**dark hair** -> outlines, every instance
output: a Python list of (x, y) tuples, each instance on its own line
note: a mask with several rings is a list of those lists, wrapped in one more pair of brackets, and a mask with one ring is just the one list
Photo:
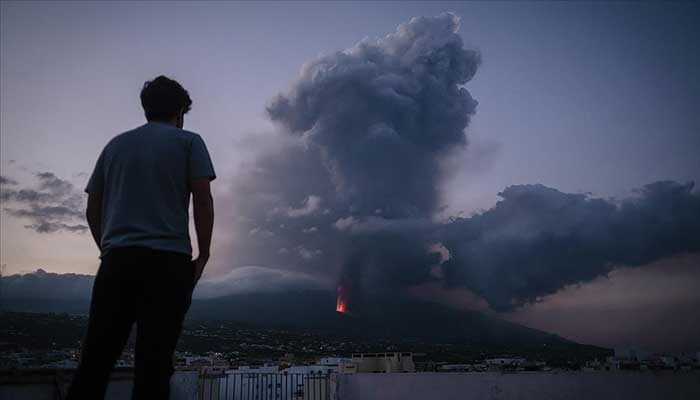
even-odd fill
[(150, 121), (168, 121), (178, 116), (181, 112), (184, 114), (190, 111), (192, 102), (187, 91), (176, 81), (161, 75), (150, 81), (146, 81), (143, 86), (140, 96), (142, 106), (145, 112), (146, 119)]

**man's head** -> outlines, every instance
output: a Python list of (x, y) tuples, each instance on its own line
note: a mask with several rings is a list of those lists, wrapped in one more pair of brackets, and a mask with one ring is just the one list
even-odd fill
[(176, 81), (161, 75), (150, 81), (145, 82), (140, 95), (141, 102), (147, 121), (155, 121), (175, 124), (179, 128), (183, 128), (184, 116), (191, 108), (192, 102), (187, 91)]

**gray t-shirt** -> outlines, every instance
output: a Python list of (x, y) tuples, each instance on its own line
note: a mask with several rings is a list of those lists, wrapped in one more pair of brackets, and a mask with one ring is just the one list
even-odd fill
[(189, 234), (189, 219), (190, 179), (204, 177), (215, 179), (216, 175), (204, 141), (198, 134), (159, 122), (149, 122), (137, 128), (114, 137), (104, 148), (98, 159), (85, 191), (89, 193), (102, 193), (102, 218), (101, 233), (102, 257), (112, 248), (128, 246), (139, 246), (191, 255), (192, 251)]

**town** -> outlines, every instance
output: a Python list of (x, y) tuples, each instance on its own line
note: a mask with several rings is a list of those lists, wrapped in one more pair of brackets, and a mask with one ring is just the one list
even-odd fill
[[(658, 370), (681, 371), (700, 370), (700, 352), (693, 354), (657, 354), (635, 349), (616, 349), (612, 351), (595, 348), (588, 353), (576, 354), (561, 354), (554, 349), (476, 349), (457, 343), (425, 343), (409, 339), (357, 337), (342, 337), (321, 332), (310, 332), (256, 327), (232, 321), (197, 321), (187, 320), (174, 358), (176, 370), (198, 370), (204, 373), (214, 372), (307, 373), (351, 373), (378, 372), (389, 373), (412, 372), (504, 372), (564, 370), (573, 371)], [(87, 323), (86, 316), (63, 314), (6, 312), (1, 314), (0, 335), (0, 369), (7, 370), (33, 369), (74, 369), (78, 363), (81, 335)], [(117, 363), (116, 368), (132, 368), (134, 361), (134, 343), (132, 337)]]

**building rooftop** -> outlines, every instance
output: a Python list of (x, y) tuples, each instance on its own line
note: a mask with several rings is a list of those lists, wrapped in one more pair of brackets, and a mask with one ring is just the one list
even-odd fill
[[(176, 371), (171, 382), (171, 400), (261, 400), (389, 400), (393, 399), (410, 400), (472, 400), (488, 398), (493, 400), (568, 399), (575, 400), (632, 398), (636, 400), (700, 398), (700, 371), (664, 371), (660, 372), (614, 371), (581, 372), (577, 371), (500, 373), (496, 372), (459, 372), (316, 374), (272, 373), (236, 373), (232, 370), (215, 368), (210, 370)], [(70, 382), (73, 370), (38, 369), (34, 370), (0, 370), (0, 398), (16, 400), (53, 400), (62, 398)], [(116, 369), (107, 391), (106, 400), (131, 399), (132, 369)]]

